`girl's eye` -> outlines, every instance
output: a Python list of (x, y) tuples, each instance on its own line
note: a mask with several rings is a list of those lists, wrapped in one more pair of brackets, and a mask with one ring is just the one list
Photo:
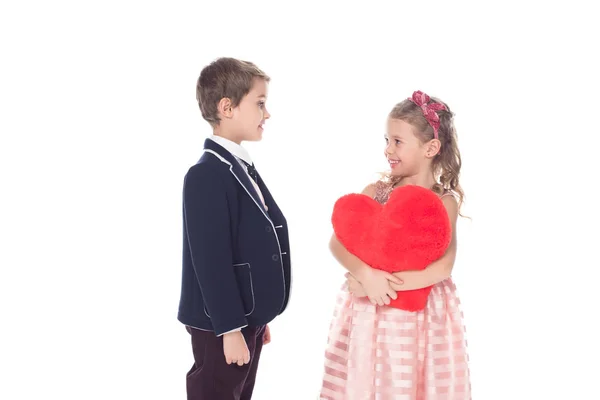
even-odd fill
[(396, 145), (400, 145), (401, 144), (400, 140), (396, 140), (395, 139)]
[(265, 102), (260, 102), (258, 103), (260, 108), (264, 108), (265, 104)]

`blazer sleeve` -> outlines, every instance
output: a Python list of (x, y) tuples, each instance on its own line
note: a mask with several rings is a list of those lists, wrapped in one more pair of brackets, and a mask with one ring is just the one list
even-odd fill
[(205, 305), (210, 315), (214, 330), (217, 336), (247, 325), (243, 304), (235, 276), (232, 257), (232, 236), (230, 228), (230, 216), (228, 204), (228, 199), (225, 183), (217, 171), (197, 165), (190, 169), (186, 175), (184, 183), (184, 217), (194, 270), (200, 287)]

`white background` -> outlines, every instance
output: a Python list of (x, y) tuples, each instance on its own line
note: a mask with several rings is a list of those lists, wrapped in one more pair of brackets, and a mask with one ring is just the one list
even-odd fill
[(0, 8), (0, 172), (1, 176), (0, 317), (0, 399), (185, 399), (185, 374), (193, 362), (189, 336), (177, 321), (181, 260), (181, 192), (184, 173), (200, 157), (203, 140), (210, 132), (195, 103), (195, 82), (202, 67), (221, 55), (252, 60), (272, 77), (268, 106), (272, 114), (261, 143), (246, 145), (288, 219), (291, 233), (294, 286), (289, 310), (272, 324), (273, 342), (264, 349), (255, 392), (256, 400), (304, 400), (317, 398), (329, 321), (343, 273), (327, 250), (332, 205), (341, 194), (361, 190), (385, 164), (382, 155), (386, 113), (415, 89), (441, 98), (454, 109), (463, 159), (462, 183), (468, 197), (464, 212), (473, 219), (459, 222), (459, 254), (454, 274), (466, 317), (474, 399), (600, 399), (597, 382), (600, 332), (598, 325), (598, 226), (597, 163), (599, 139), (598, 21), (591, 7), (575, 2), (529, 4), (373, 1), (363, 6), (331, 1), (324, 4), (244, 2), (167, 1), (3, 2)]

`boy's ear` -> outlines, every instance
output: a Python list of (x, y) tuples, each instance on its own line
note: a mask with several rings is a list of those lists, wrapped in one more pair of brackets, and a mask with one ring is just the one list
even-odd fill
[(233, 115), (233, 109), (231, 99), (227, 98), (222, 98), (219, 102), (217, 108), (220, 115), (225, 118), (231, 118)]
[(425, 153), (427, 158), (432, 158), (436, 156), (440, 151), (441, 147), (441, 142), (437, 139), (432, 139), (427, 145), (426, 149), (426, 153)]

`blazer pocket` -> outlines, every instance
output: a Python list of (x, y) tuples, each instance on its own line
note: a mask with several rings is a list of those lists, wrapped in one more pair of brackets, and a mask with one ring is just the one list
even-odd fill
[[(251, 270), (249, 263), (242, 263), (238, 264), (233, 264), (234, 272), (238, 288), (242, 299), (245, 315), (248, 316), (252, 314), (255, 307), (255, 303)], [(211, 318), (210, 314), (204, 304), (204, 312), (207, 317)]]
[(243, 303), (245, 314), (247, 317), (253, 313), (255, 306), (255, 302), (251, 269), (250, 263), (240, 263), (233, 265), (235, 275), (240, 293)]

